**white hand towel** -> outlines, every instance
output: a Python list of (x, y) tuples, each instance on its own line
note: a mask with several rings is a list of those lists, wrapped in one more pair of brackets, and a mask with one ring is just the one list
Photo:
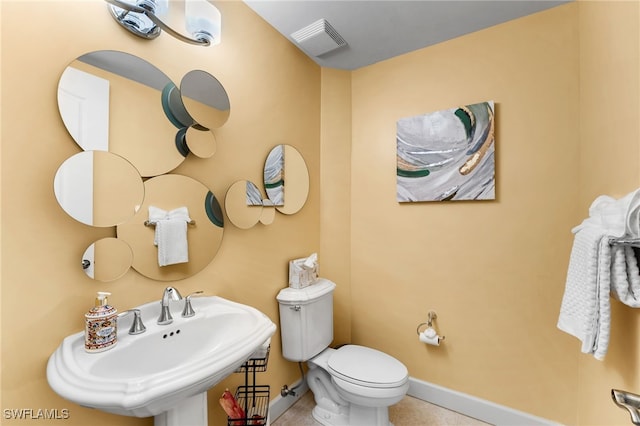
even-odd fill
[(187, 224), (191, 221), (186, 207), (181, 207), (168, 212), (153, 206), (149, 206), (149, 223), (155, 224), (155, 230), (154, 243), (158, 248), (158, 263), (160, 267), (176, 264), (188, 262), (188, 253)]
[(624, 197), (627, 199), (626, 218), (626, 236), (633, 238), (640, 238), (640, 188)]
[(633, 248), (628, 246), (614, 245), (612, 249), (611, 284), (611, 291), (613, 296), (618, 300), (628, 306), (636, 308), (640, 307), (640, 273), (637, 260)]
[(605, 195), (597, 197), (591, 205), (589, 211), (589, 217), (571, 231), (575, 234), (568, 270), (566, 285), (557, 326), (582, 341), (582, 352), (593, 354), (596, 359), (602, 360), (607, 352), (610, 333), (611, 314), (610, 295), (629, 306), (640, 307), (640, 277), (637, 259), (631, 247), (615, 244), (611, 245), (610, 240), (617, 238), (640, 238), (640, 188), (617, 200)]
[(591, 353), (598, 359), (603, 359), (607, 351), (610, 331), (610, 249), (607, 237), (602, 228), (586, 225), (580, 228), (575, 234), (567, 276), (566, 285), (557, 326), (561, 330), (579, 339), (582, 343), (581, 352), (586, 353)]

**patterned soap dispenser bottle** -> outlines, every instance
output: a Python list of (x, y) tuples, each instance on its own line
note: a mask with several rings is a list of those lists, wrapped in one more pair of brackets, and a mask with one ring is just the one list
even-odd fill
[(112, 293), (104, 292), (98, 292), (95, 301), (95, 306), (88, 311), (85, 315), (85, 350), (90, 353), (101, 352), (114, 347), (117, 342), (117, 309), (108, 304), (107, 296)]

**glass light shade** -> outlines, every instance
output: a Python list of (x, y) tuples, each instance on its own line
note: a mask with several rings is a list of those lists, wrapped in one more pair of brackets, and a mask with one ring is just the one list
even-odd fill
[(205, 39), (209, 41), (210, 45), (215, 45), (220, 43), (221, 39), (221, 15), (218, 9), (206, 0), (185, 0), (185, 26), (188, 33), (192, 35), (195, 39)]

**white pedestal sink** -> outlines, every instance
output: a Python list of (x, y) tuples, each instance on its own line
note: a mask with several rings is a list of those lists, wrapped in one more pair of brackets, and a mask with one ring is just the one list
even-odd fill
[(218, 297), (195, 297), (191, 302), (196, 314), (190, 318), (180, 317), (184, 301), (172, 301), (170, 306), (174, 321), (168, 325), (158, 325), (156, 321), (160, 313), (160, 300), (137, 307), (147, 328), (145, 334), (129, 335), (128, 330), (132, 320), (130, 315), (118, 321), (118, 343), (114, 348), (102, 353), (87, 353), (84, 349), (84, 331), (66, 337), (50, 358), (47, 367), (47, 378), (52, 389), (62, 397), (80, 405), (120, 415), (143, 417), (155, 416), (155, 426), (207, 426), (207, 391), (236, 370), (274, 334), (276, 326), (268, 317), (254, 308)]

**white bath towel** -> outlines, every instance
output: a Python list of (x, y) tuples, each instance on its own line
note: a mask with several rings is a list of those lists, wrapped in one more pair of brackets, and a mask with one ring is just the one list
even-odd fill
[(611, 283), (611, 294), (618, 300), (628, 306), (637, 308), (640, 307), (640, 273), (636, 256), (632, 247), (620, 245), (612, 245), (612, 252)]
[(596, 359), (602, 360), (607, 353), (610, 331), (611, 316), (610, 295), (630, 306), (640, 307), (640, 278), (637, 261), (633, 248), (610, 243), (612, 239), (623, 237), (628, 238), (640, 238), (640, 189), (630, 193), (618, 200), (608, 196), (600, 196), (595, 199), (589, 210), (589, 217), (571, 231), (575, 234), (567, 275), (566, 285), (557, 326), (562, 330), (578, 338), (582, 343), (582, 352), (593, 354)]
[(611, 237), (619, 237), (640, 238), (640, 188), (630, 193), (619, 199), (604, 195), (597, 197), (589, 208), (589, 216), (588, 223), (595, 223), (606, 230), (607, 234)]
[(607, 237), (603, 229), (596, 226), (583, 226), (575, 235), (567, 276), (566, 285), (557, 325), (559, 329), (578, 338), (582, 343), (581, 352), (586, 353), (591, 353), (598, 359), (603, 359), (606, 353), (608, 345), (610, 325), (610, 305), (609, 301), (610, 283), (610, 250)]
[(154, 244), (158, 247), (158, 263), (160, 267), (176, 264), (188, 262), (188, 250), (187, 225), (191, 220), (186, 207), (177, 208), (168, 212), (162, 209), (153, 206), (149, 206), (149, 223), (154, 224), (155, 228)]

